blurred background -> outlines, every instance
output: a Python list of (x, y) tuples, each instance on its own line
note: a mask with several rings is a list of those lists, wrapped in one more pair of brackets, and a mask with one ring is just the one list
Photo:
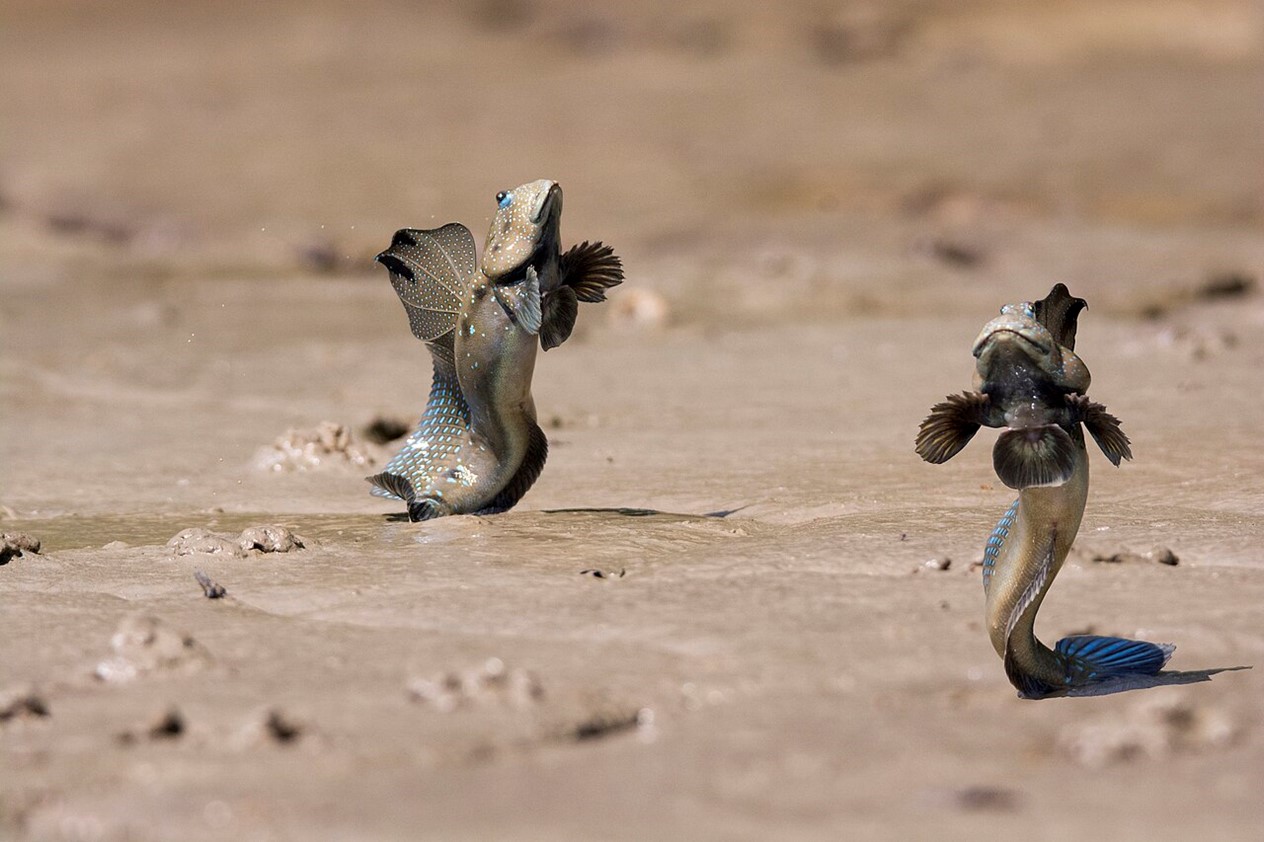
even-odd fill
[[(1059, 280), (1092, 303), (1095, 325), (1150, 324), (1137, 347), (1204, 356), (1237, 341), (1218, 314), (1204, 325), (1159, 321), (1198, 300), (1249, 296), (1264, 271), (1264, 21), (1254, 0), (958, 0), (598, 3), (531, 0), (204, 3), (0, 0), (0, 318), (6, 412), (0, 414), (3, 493), (29, 506), (205, 506), (206, 464), (221, 465), (219, 501), (249, 510), (315, 507), (372, 506), (355, 470), (341, 484), (241, 485), (240, 465), (285, 428), (333, 419), (360, 430), (379, 413), (413, 423), (430, 370), (374, 257), (397, 229), (464, 221), (482, 241), (497, 191), (545, 176), (564, 185), (563, 245), (601, 238), (624, 258), (628, 280), (607, 306), (586, 308), (571, 345), (614, 343), (597, 354), (551, 353), (536, 373), (537, 401), (583, 419), (602, 398), (625, 408), (602, 415), (629, 426), (620, 442), (646, 450), (665, 444), (664, 426), (691, 441), (735, 420), (732, 396), (749, 387), (756, 354), (771, 378), (796, 369), (805, 386), (786, 385), (830, 437), (857, 384), (824, 380), (803, 364), (804, 340), (738, 334), (730, 347), (713, 341), (729, 332), (810, 327), (858, 347), (828, 350), (838, 377), (880, 358), (874, 377), (905, 379), (921, 362), (893, 360), (894, 320), (924, 316), (961, 344), (1000, 303), (1039, 297)], [(782, 435), (758, 401), (739, 434)], [(661, 395), (653, 428), (635, 420), (649, 389)], [(613, 477), (591, 474), (587, 496), (605, 493)], [(900, 425), (887, 444), (909, 457)], [(650, 488), (663, 468), (646, 463)]]
[(745, 322), (990, 302), (1008, 280), (1037, 274), (1096, 294), (1095, 304), (1123, 310), (1156, 306), (1110, 285), (1136, 280), (1163, 293), (1201, 284), (1209, 274), (1260, 265), (1264, 201), (1264, 27), (1255, 0), (821, 0), (586, 3), (554, 1), (178, 3), (144, 0), (5, 0), (0, 9), (0, 254), (8, 281), (113, 283), (159, 278), (373, 273), (372, 258), (396, 228), (464, 220), (480, 240), (497, 190), (542, 176), (559, 180), (567, 190), (566, 239), (599, 238), (618, 244), (638, 285), (668, 297), (673, 321)]

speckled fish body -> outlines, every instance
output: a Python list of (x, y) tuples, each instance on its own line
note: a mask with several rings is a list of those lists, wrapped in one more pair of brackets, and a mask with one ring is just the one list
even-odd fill
[(1085, 396), (1091, 379), (1087, 368), (1073, 350), (1077, 317), (1084, 304), (1058, 285), (1043, 302), (1009, 305), (982, 330), (974, 346), (976, 392), (955, 396), (934, 407), (919, 432), (916, 451), (927, 461), (942, 463), (960, 451), (981, 426), (1003, 428), (992, 459), (999, 478), (1019, 491), (1019, 497), (1003, 515), (988, 540), (984, 555), (983, 575), (988, 633), (1010, 680), (1024, 697), (1037, 698), (1122, 675), (1156, 673), (1166, 663), (1173, 647), (1109, 637), (1079, 636), (1064, 638), (1052, 650), (1038, 640), (1034, 631), (1035, 617), (1078, 532), (1087, 500), (1089, 469), (1083, 424), (1114, 464), (1131, 457), (1129, 443), (1115, 418)]
[[(559, 255), (561, 188), (545, 179), (500, 193), (481, 267), (476, 267), (472, 236), (457, 223), (433, 231), (401, 230), (378, 260), (386, 266), (409, 317), (413, 333), (427, 344), (434, 364), (434, 381), (422, 422), (382, 473), (369, 478), (375, 495), (406, 500), (412, 520), (459, 513), (495, 513), (512, 507), (537, 479), (547, 456), (547, 440), (537, 424), (531, 387), (538, 347), (551, 348), (569, 336), (575, 308), (557, 307), (556, 300), (591, 287), (599, 292), (622, 281), (621, 264), (606, 246), (580, 247)], [(582, 249), (581, 259), (567, 258)]]

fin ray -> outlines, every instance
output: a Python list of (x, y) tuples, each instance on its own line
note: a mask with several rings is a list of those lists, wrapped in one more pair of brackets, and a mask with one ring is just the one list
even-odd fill
[(1103, 404), (1094, 402), (1084, 395), (1071, 394), (1066, 396), (1066, 401), (1077, 419), (1082, 422), (1102, 451), (1115, 466), (1119, 466), (1122, 460), (1132, 460), (1132, 455), (1129, 439), (1122, 429), (1119, 419), (1107, 411)]
[(572, 333), (578, 313), (578, 300), (575, 291), (571, 287), (561, 286), (543, 298), (543, 310), (540, 334), (541, 348), (546, 351), (563, 343)]
[(1077, 449), (1069, 434), (1057, 424), (1007, 430), (999, 436), (993, 448), (993, 464), (996, 474), (1006, 486), (1018, 490), (1035, 487), (1056, 486), (1065, 483), (1074, 472)]
[(590, 243), (586, 241), (573, 247), (560, 257), (560, 272), (563, 284), (571, 288), (579, 301), (587, 303), (599, 303), (606, 300), (606, 290), (618, 285), (625, 279), (621, 259), (615, 254), (612, 248), (600, 242)]
[(934, 405), (929, 414), (921, 423), (915, 444), (916, 453), (926, 461), (935, 464), (941, 464), (959, 453), (969, 442), (986, 420), (986, 412), (989, 402), (988, 395), (976, 392), (964, 392), (959, 395), (949, 395), (944, 401)]
[(468, 229), (458, 223), (451, 223), (437, 229), (402, 229), (396, 232), (388, 249), (377, 255), (375, 259), (387, 268), (393, 286), (407, 313), (411, 330), (416, 337), (427, 342), (434, 341), (455, 328), (459, 311), (476, 267), (476, 252), (473, 238)]
[(1067, 686), (1075, 686), (1127, 675), (1155, 675), (1165, 666), (1175, 648), (1173, 644), (1159, 644), (1110, 636), (1076, 635), (1060, 639), (1053, 650), (1066, 662)]

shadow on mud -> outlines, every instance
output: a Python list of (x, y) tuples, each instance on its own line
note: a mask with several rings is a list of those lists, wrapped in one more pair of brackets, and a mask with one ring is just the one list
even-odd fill
[(1064, 695), (1072, 697), (1102, 696), (1162, 686), (1185, 685), (1210, 681), (1212, 676), (1223, 672), (1247, 670), (1254, 668), (1249, 665), (1231, 667), (1184, 671), (1164, 671), (1152, 676), (1129, 676), (1067, 691)]

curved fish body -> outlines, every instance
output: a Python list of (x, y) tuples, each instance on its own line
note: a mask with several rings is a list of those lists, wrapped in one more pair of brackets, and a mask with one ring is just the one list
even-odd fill
[(1052, 650), (1035, 637), (1035, 616), (1076, 537), (1087, 501), (1089, 474), (1088, 456), (1082, 428), (1087, 428), (1112, 463), (1131, 458), (1130, 445), (1116, 418), (1085, 396), (1091, 376), (1074, 349), (1077, 316), (1086, 304), (1058, 284), (1044, 301), (1009, 305), (981, 331), (973, 349), (976, 360), (975, 389), (936, 405), (920, 428), (916, 448), (920, 456), (933, 463), (944, 462), (961, 450), (981, 426), (1003, 428), (992, 455), (998, 478), (1020, 493), (990, 535), (984, 554), (983, 577), (989, 635), (1011, 682), (1025, 698), (1039, 698), (1121, 675), (1156, 674), (1167, 661), (1174, 647), (1110, 637), (1076, 636), (1061, 639)]
[[(621, 263), (609, 248), (600, 245), (601, 261), (568, 261), (558, 248), (562, 190), (552, 181), (537, 181), (497, 195), (498, 206), (484, 252), (483, 267), (476, 266), (473, 238), (465, 227), (455, 223), (428, 231), (401, 229), (377, 260), (385, 265), (408, 314), (413, 334), (427, 344), (435, 370), (428, 406), (418, 426), (383, 472), (369, 478), (375, 495), (405, 500), (411, 520), (461, 513), (496, 513), (512, 507), (535, 482), (547, 457), (547, 439), (538, 425), (531, 390), (537, 348), (557, 345), (569, 335), (575, 314), (549, 306), (562, 290), (595, 286), (600, 292), (622, 281)], [(548, 345), (546, 336), (561, 338)]]

